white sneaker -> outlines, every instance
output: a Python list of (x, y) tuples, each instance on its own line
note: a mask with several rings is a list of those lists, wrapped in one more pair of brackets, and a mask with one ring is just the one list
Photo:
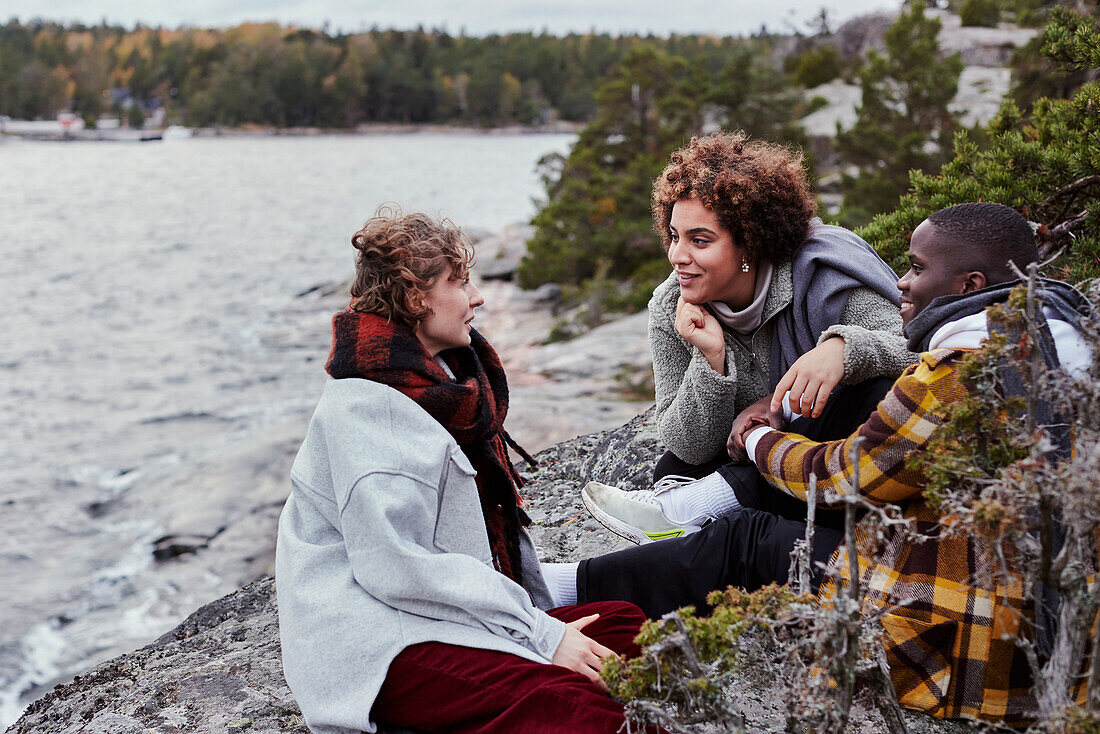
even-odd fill
[(698, 531), (710, 518), (702, 516), (683, 522), (675, 522), (666, 517), (656, 496), (672, 487), (663, 485), (656, 490), (625, 491), (592, 480), (582, 490), (582, 500), (589, 512), (608, 529), (626, 539), (639, 544), (683, 536)]

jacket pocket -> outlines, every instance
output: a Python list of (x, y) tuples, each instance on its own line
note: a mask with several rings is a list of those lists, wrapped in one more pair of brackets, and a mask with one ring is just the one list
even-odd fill
[(959, 623), (950, 620), (937, 623), (931, 623), (899, 615), (886, 614), (881, 618), (885, 633), (883, 639), (892, 682), (901, 705), (935, 715), (944, 708), (951, 682), (951, 658)]
[(438, 549), (445, 552), (463, 553), (474, 557), (483, 562), (491, 563), (492, 559), (484, 520), (475, 479), (476, 473), (469, 460), (457, 445), (451, 448), (443, 476), (433, 542)]

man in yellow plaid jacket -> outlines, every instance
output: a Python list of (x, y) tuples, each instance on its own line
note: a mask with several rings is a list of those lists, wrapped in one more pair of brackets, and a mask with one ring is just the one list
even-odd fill
[[(863, 425), (845, 439), (820, 442), (774, 428), (775, 417), (740, 416), (731, 435), (731, 454), (742, 448), (769, 484), (804, 502), (810, 474), (816, 475), (821, 496), (858, 493), (873, 503), (899, 505), (918, 531), (935, 539), (915, 545), (899, 533), (876, 556), (859, 558), (868, 600), (881, 606), (898, 605), (883, 620), (892, 681), (903, 705), (943, 718), (966, 717), (1013, 725), (1027, 723), (1036, 716), (1030, 674), (1022, 652), (1007, 636), (1021, 632), (1029, 610), (1018, 585), (1006, 584), (998, 575), (982, 586), (984, 556), (980, 541), (970, 534), (942, 534), (941, 515), (923, 502), (924, 474), (906, 463), (906, 456), (921, 449), (946, 418), (949, 407), (967, 394), (957, 375), (958, 359), (988, 336), (985, 307), (1005, 300), (1015, 277), (1008, 260), (1023, 268), (1038, 258), (1030, 226), (1017, 212), (997, 204), (964, 204), (935, 213), (914, 231), (909, 255), (911, 268), (899, 281), (902, 317), (911, 350), (923, 352), (920, 361), (906, 370)], [(610, 598), (632, 601), (653, 617), (689, 603), (705, 610), (708, 591), (732, 585), (750, 588), (787, 580), (788, 553), (805, 531), (805, 521), (750, 507), (740, 507), (731, 514), (709, 520), (691, 519), (702, 528), (673, 540), (649, 544), (581, 562), (576, 570), (576, 593), (580, 603)], [(1060, 365), (1078, 376), (1091, 365), (1091, 355), (1075, 324), (1089, 306), (1080, 293), (1064, 283), (1043, 280), (1041, 297)], [(842, 533), (832, 528), (817, 528), (814, 554), (817, 561), (836, 560)], [(733, 502), (734, 473), (721, 472), (699, 482), (678, 487), (668, 494), (702, 493), (720, 475)], [(850, 448), (859, 439), (859, 485), (854, 487)], [(669, 497), (642, 498), (654, 505)]]
[[(867, 422), (848, 439), (817, 444), (796, 434), (757, 428), (749, 436), (753, 458), (762, 475), (773, 485), (804, 500), (810, 472), (819, 476), (818, 491), (845, 495), (860, 494), (875, 504), (899, 504), (916, 533), (934, 540), (917, 544), (905, 533), (894, 533), (876, 555), (858, 558), (867, 601), (893, 610), (882, 617), (892, 681), (901, 704), (939, 717), (969, 717), (1015, 725), (1031, 723), (1035, 716), (1035, 702), (1030, 692), (1031, 675), (1022, 651), (1009, 636), (1029, 636), (1027, 616), (1031, 609), (1017, 578), (982, 572), (986, 559), (980, 538), (972, 534), (944, 532), (941, 514), (923, 502), (924, 473), (906, 464), (906, 454), (922, 448), (947, 415), (948, 408), (967, 394), (956, 373), (961, 349), (940, 348), (924, 353), (897, 381)], [(862, 441), (858, 454), (859, 486), (853, 486), (852, 445), (858, 436)], [(837, 569), (846, 574), (847, 566), (842, 557)], [(840, 547), (835, 555), (846, 557)]]

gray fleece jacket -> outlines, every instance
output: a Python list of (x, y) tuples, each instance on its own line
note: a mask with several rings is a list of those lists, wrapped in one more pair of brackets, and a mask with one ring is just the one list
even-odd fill
[(369, 713), (393, 658), (406, 646), (431, 641), (510, 653), (536, 662), (549, 663), (564, 634), (566, 626), (541, 610), (552, 606), (529, 535), (521, 535), (522, 587), (494, 569), (471, 464), (448, 432), (412, 400), (392, 388), (361, 378), (328, 381), (291, 472), (292, 491), (280, 519), (276, 555), (276, 578), (284, 674), (311, 730), (319, 734), (376, 731)]
[(674, 273), (656, 288), (649, 304), (649, 330), (655, 380), (656, 413), (659, 435), (666, 448), (686, 463), (702, 464), (723, 453), (732, 423), (737, 414), (772, 391), (787, 369), (799, 356), (826, 339), (837, 335), (845, 340), (843, 383), (851, 384), (877, 377), (895, 378), (920, 356), (907, 350), (897, 303), (896, 276), (865, 242), (847, 230), (814, 220), (806, 245), (791, 260), (776, 263), (765, 302), (761, 326), (751, 336), (751, 349), (741, 344), (730, 332), (725, 333), (727, 375), (719, 375), (700, 352), (677, 333), (674, 324), (680, 289)]

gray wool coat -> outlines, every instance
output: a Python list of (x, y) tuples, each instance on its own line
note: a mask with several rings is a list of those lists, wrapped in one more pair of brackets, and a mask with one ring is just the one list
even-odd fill
[(680, 289), (675, 273), (655, 289), (649, 304), (649, 335), (653, 357), (658, 431), (666, 448), (686, 463), (702, 464), (723, 453), (733, 420), (744, 409), (771, 392), (796, 359), (824, 340), (837, 335), (845, 340), (843, 383), (851, 384), (877, 377), (897, 378), (907, 366), (916, 362), (920, 355), (907, 350), (898, 308), (897, 277), (866, 242), (846, 229), (824, 224), (815, 217), (805, 244), (791, 260), (776, 263), (765, 302), (762, 322), (747, 347), (729, 332), (725, 333), (727, 375), (717, 374), (699, 350), (677, 334), (674, 324)]
[(553, 605), (540, 572), (534, 546), (526, 532), (521, 536), (522, 587), (494, 569), (471, 463), (445, 429), (413, 401), (393, 388), (361, 378), (328, 381), (291, 471), (292, 491), (280, 519), (276, 553), (276, 580), (284, 674), (312, 732), (324, 734), (377, 730), (369, 714), (391, 661), (406, 646), (431, 641), (504, 652), (548, 664), (565, 633), (565, 624), (541, 611)]

